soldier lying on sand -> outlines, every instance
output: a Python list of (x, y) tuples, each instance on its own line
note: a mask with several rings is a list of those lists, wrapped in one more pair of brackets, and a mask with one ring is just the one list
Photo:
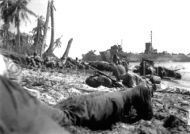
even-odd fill
[(137, 115), (136, 119), (140, 119), (149, 120), (152, 118), (153, 114), (151, 99), (152, 92), (152, 88), (147, 87), (144, 85), (140, 85), (133, 88), (131, 88), (124, 91), (120, 91), (108, 93), (98, 93), (73, 97), (62, 101), (55, 106), (55, 108), (61, 109), (63, 111), (62, 120), (60, 123), (64, 126), (69, 125), (75, 125), (84, 126), (88, 127), (92, 129), (104, 129), (109, 128), (115, 123), (119, 121), (127, 121), (125, 120), (130, 111), (133, 106), (136, 111)]
[(102, 85), (103, 86), (110, 88), (113, 87), (113, 82), (112, 82), (110, 78), (109, 80), (109, 78), (102, 75), (96, 74), (92, 76), (89, 76), (85, 81), (85, 82), (88, 86), (96, 88)]
[[(114, 85), (113, 81), (108, 77), (104, 76), (100, 74), (96, 74), (88, 77), (87, 78), (85, 81), (86, 84), (91, 87), (97, 88), (102, 85), (103, 86), (110, 88), (117, 87), (117, 85)], [(139, 76), (139, 75), (133, 73), (129, 73), (129, 72), (127, 73), (121, 77), (122, 84), (127, 87), (130, 88), (134, 87), (138, 85), (143, 82), (144, 82), (146, 81)]]
[[(134, 73), (126, 71), (125, 67), (121, 64), (115, 65), (117, 64), (113, 64), (112, 67), (113, 76), (115, 76), (115, 77), (117, 81), (117, 82), (121, 81), (123, 85), (129, 88), (135, 87), (135, 86), (140, 84), (141, 83), (145, 81), (138, 75)], [(104, 76), (100, 74), (94, 74), (96, 75), (89, 76), (85, 81), (85, 83), (89, 86), (96, 88), (100, 86), (101, 85), (109, 88), (111, 87), (115, 87), (118, 85), (114, 85), (113, 82), (109, 76), (107, 74), (107, 77)]]

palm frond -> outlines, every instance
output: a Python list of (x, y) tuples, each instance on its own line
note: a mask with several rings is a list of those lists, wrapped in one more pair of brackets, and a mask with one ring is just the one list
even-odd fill
[(56, 9), (54, 5), (54, 0), (52, 0), (51, 3), (51, 5), (52, 9), (56, 11)]
[(30, 10), (26, 7), (22, 8), (28, 13), (31, 15), (36, 16), (34, 17), (38, 17), (39, 16), (34, 13), (34, 12)]

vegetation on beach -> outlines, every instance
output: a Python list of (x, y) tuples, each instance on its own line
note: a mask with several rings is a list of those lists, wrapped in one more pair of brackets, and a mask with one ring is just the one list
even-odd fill
[[(2, 17), (4, 23), (3, 24), (0, 31), (1, 42), (1, 46), (0, 47), (13, 52), (16, 52), (23, 55), (31, 55), (35, 52), (39, 55), (44, 58), (51, 56), (56, 57), (53, 52), (56, 48), (61, 46), (61, 40), (62, 36), (56, 39), (54, 37), (55, 32), (54, 27), (54, 13), (55, 9), (53, 0), (49, 1), (48, 1), (46, 17), (44, 21), (44, 17), (36, 15), (34, 12), (27, 8), (27, 6), (30, 1), (31, 0), (18, 0), (14, 1), (10, 0), (2, 0), (0, 4), (0, 11), (1, 19)], [(21, 21), (25, 21), (30, 19), (29, 18), (28, 14), (31, 15), (35, 16), (37, 19), (37, 26), (32, 30), (30, 34), (26, 33), (20, 33), (20, 27)], [(50, 43), (48, 46), (46, 43), (47, 33), (49, 28), (48, 26), (49, 22), (49, 18), (51, 18), (51, 38)], [(17, 30), (17, 34), (12, 33), (10, 30), (10, 25), (14, 25)], [(69, 47), (64, 55), (64, 58), (67, 58), (68, 54), (70, 48)], [(68, 42), (71, 46), (72, 41)]]

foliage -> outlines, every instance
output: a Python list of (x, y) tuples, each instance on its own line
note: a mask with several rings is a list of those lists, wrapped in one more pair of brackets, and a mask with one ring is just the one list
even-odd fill
[(100, 56), (95, 54), (96, 51), (94, 50), (92, 50), (88, 52), (87, 53), (82, 55), (82, 60), (87, 61), (97, 61), (101, 60), (101, 57)]
[(9, 21), (10, 23), (10, 16), (12, 9), (9, 8), (12, 6), (12, 1), (8, 0), (3, 0), (0, 4), (0, 12), (1, 18), (4, 22), (4, 24), (2, 26), (2, 33), (1, 37), (3, 37), (3, 47), (9, 48), (8, 47), (7, 45), (10, 39), (9, 38), (9, 34), (8, 30), (10, 26)]
[(32, 50), (38, 53), (41, 53), (42, 49), (42, 45), (44, 33), (44, 22), (45, 24), (44, 19), (42, 16), (40, 16), (37, 21), (37, 26), (34, 28), (33, 29), (31, 33), (32, 33), (32, 37), (34, 41), (34, 43), (31, 48), (32, 49), (34, 49)]
[(14, 5), (13, 1), (9, 0), (3, 0), (0, 4), (0, 11), (1, 17), (5, 24), (9, 23), (11, 18), (10, 18), (13, 12), (14, 8), (13, 7), (13, 3)]
[(122, 46), (120, 45), (113, 45), (112, 47), (111, 45), (110, 52), (112, 56), (116, 54), (119, 55), (120, 52), (121, 54), (122, 50)]
[(38, 23), (37, 27), (33, 28), (32, 32), (34, 40), (35, 40), (35, 35), (39, 34), (43, 35), (44, 27), (44, 22), (45, 24), (43, 16), (40, 16), (37, 21), (38, 21)]
[(54, 41), (54, 46), (53, 50), (54, 52), (55, 48), (58, 48), (56, 47), (60, 48), (62, 43), (61, 40), (62, 36), (58, 38), (57, 38), (55, 42)]
[(105, 51), (100, 52), (100, 53), (102, 60), (109, 62), (111, 62), (113, 57), (115, 54), (119, 56), (120, 58), (124, 58), (124, 59), (127, 57), (122, 54), (124, 53), (121, 45), (114, 45), (110, 47), (111, 48)]
[(20, 51), (21, 49), (20, 54), (26, 54), (30, 53), (31, 49), (31, 45), (32, 46), (34, 41), (33, 40), (32, 35), (25, 33), (21, 33), (20, 38), (21, 43), (20, 41), (21, 45), (20, 43)]
[(32, 15), (36, 17), (38, 16), (32, 11), (27, 8), (27, 6), (30, 1), (31, 0), (16, 0), (12, 5), (10, 8), (11, 11), (9, 15), (10, 15), (9, 18), (10, 16), (10, 21), (15, 24), (16, 27), (20, 26), (20, 21), (23, 20), (29, 20), (28, 14)]
[(108, 50), (106, 51), (100, 52), (101, 59), (104, 61), (111, 62), (111, 55), (110, 50)]
[[(1, 16), (4, 21), (5, 24), (7, 25), (11, 23), (14, 24), (17, 29), (17, 36), (18, 36), (16, 40), (18, 40), (17, 47), (16, 47), (19, 52), (23, 50), (20, 47), (21, 44), (20, 43), (21, 38), (20, 35), (20, 26), (21, 20), (29, 20), (28, 14), (35, 16), (37, 16), (36, 14), (27, 8), (27, 6), (30, 1), (31, 0), (2, 0), (1, 4), (0, 5), (1, 12)], [(8, 25), (7, 32), (9, 27)]]
[(123, 54), (122, 46), (120, 45), (114, 45), (110, 47), (111, 48), (105, 51), (100, 52), (100, 55), (96, 55), (95, 53), (95, 49), (94, 51), (92, 50), (87, 53), (82, 55), (83, 56), (83, 60), (88, 61), (96, 61), (100, 60), (99, 61), (103, 60), (104, 61), (111, 62), (112, 60), (113, 55), (116, 54), (121, 58), (126, 58)]

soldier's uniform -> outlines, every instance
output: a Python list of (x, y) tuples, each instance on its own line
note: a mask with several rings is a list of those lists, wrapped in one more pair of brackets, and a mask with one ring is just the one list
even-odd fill
[(140, 84), (145, 82), (140, 76), (134, 73), (130, 72), (127, 72), (129, 73), (125, 73), (127, 74), (123, 76), (122, 79), (122, 84), (129, 88), (135, 87), (136, 86)]
[(127, 116), (128, 116), (130, 109), (131, 111), (132, 106), (136, 109), (137, 115), (136, 119), (142, 119), (149, 120), (152, 118), (153, 114), (151, 99), (151, 89), (143, 85), (140, 85), (133, 88), (121, 91), (114, 92), (108, 93), (98, 93), (86, 95), (77, 96), (69, 98), (58, 103), (55, 107), (62, 110), (63, 112), (62, 121), (59, 123), (63, 125), (63, 126), (68, 125), (73, 125), (86, 126), (92, 129), (103, 129), (110, 128), (112, 124), (113, 124), (119, 121), (127, 121), (126, 115)]
[(0, 76), (0, 133), (3, 134), (70, 134), (65, 129), (60, 127), (58, 124), (58, 120), (61, 116), (62, 112), (56, 109), (50, 107), (40, 102), (17, 84), (4, 77)]
[(155, 74), (156, 70), (154, 68), (154, 62), (150, 60), (147, 60), (143, 59), (140, 64), (140, 69), (139, 67), (140, 71), (140, 75), (144, 75), (151, 74), (151, 75)]
[(94, 76), (89, 76), (85, 81), (85, 83), (89, 86), (96, 88), (102, 85), (102, 86), (109, 87), (107, 88), (113, 87), (113, 83), (112, 82), (108, 77), (100, 75), (92, 75)]
[(120, 60), (117, 54), (116, 53), (113, 57), (113, 62), (114, 64), (118, 64), (119, 60)]
[(126, 75), (127, 72), (126, 71), (125, 67), (121, 64), (115, 65), (117, 64), (113, 64), (113, 66), (112, 70), (113, 74), (116, 78), (116, 80), (119, 80), (117, 81), (121, 80), (124, 75)]

